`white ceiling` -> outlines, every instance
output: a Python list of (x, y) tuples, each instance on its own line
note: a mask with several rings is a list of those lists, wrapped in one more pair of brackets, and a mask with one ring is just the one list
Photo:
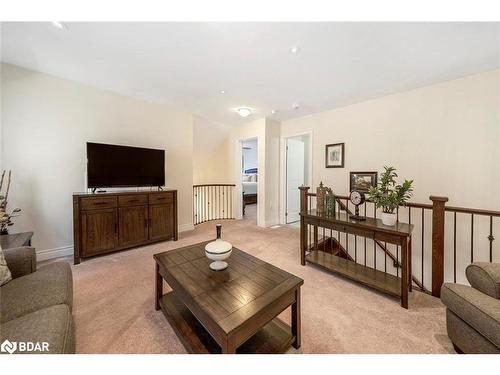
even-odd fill
[[(140, 98), (160, 101), (217, 122), (235, 125), (265, 116), (284, 120), (381, 96), (500, 67), (500, 23), (199, 23), (67, 23), (67, 28), (61, 31), (48, 23), (2, 23), (2, 61)], [(254, 108), (254, 115), (241, 119), (233, 110), (241, 105)], [(288, 52), (291, 46), (300, 46), (298, 55)], [(279, 110), (275, 115), (270, 115), (273, 109)], [(295, 102), (301, 108), (292, 109)]]

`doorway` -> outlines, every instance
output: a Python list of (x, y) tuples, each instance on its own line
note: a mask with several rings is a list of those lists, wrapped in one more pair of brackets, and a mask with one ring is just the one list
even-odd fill
[(310, 134), (304, 134), (285, 138), (285, 182), (284, 186), (285, 192), (285, 224), (297, 223), (300, 219), (300, 193), (298, 188), (303, 185), (307, 185), (310, 179)]
[(241, 162), (241, 180), (242, 202), (242, 216), (244, 220), (248, 220), (257, 226), (258, 204), (258, 186), (259, 182), (258, 159), (258, 138), (250, 138), (241, 141), (241, 153), (242, 157)]

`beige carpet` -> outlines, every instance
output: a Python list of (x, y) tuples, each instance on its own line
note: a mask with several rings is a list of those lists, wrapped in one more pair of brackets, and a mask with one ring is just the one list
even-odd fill
[[(411, 293), (409, 311), (401, 308), (398, 300), (309, 266), (304, 267), (299, 264), (299, 236), (297, 227), (288, 226), (272, 229), (258, 228), (249, 221), (223, 221), (223, 238), (231, 242), (237, 247), (290, 272), (306, 280), (302, 289), (302, 348), (297, 352), (310, 353), (448, 353), (454, 351), (445, 331), (445, 310), (439, 299), (417, 292)], [(184, 348), (160, 311), (154, 310), (154, 269), (153, 254), (163, 251), (213, 238), (215, 234), (215, 222), (198, 225), (195, 230), (181, 234), (178, 242), (171, 241), (91, 259), (73, 267), (74, 275), (74, 314), (76, 329), (76, 350), (80, 353), (185, 353)], [(281, 316), (288, 322), (290, 311), (286, 310)]]

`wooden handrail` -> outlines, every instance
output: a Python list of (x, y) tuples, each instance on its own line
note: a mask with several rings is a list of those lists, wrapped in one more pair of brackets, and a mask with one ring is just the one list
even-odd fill
[[(445, 206), (445, 212), (453, 212), (470, 214), (474, 214), (486, 216), (500, 217), (500, 211), (493, 210), (479, 209), (451, 206)], [(420, 208), (432, 210), (434, 205), (428, 204), (412, 202), (408, 202), (403, 206), (414, 208)], [(349, 199), (349, 196), (340, 195), (336, 195), (337, 198), (342, 199)], [(316, 196), (316, 193), (307, 193), (306, 195), (311, 197)], [(366, 199), (366, 202), (373, 203), (370, 199)]]
[(460, 207), (446, 206), (444, 211), (450, 212), (465, 213), (470, 214), (474, 214), (487, 216), (500, 217), (500, 211), (489, 210), (481, 209), (476, 209)]
[[(432, 204), (427, 204), (411, 202), (408, 202), (404, 205), (399, 206), (401, 207), (405, 207), (418, 208), (428, 209), (432, 210), (433, 206)], [(351, 197), (342, 195), (336, 195), (336, 198), (341, 199), (345, 199), (347, 200)], [(306, 195), (311, 197), (315, 197), (317, 193), (307, 193)], [(373, 203), (370, 199), (366, 199), (366, 202), (371, 203)], [(500, 216), (500, 212), (495, 212), (499, 214), (498, 216)], [(495, 216), (497, 215), (492, 215)]]
[(233, 184), (199, 184), (197, 185), (193, 185), (193, 187), (197, 187), (214, 186), (233, 186), (233, 187), (237, 185)]

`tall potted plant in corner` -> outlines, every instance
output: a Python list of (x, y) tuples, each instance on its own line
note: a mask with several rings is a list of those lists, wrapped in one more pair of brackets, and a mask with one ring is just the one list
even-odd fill
[(404, 205), (411, 198), (413, 190), (412, 186), (413, 180), (406, 180), (401, 184), (396, 184), (396, 169), (393, 167), (384, 166), (385, 171), (382, 173), (377, 186), (375, 187), (370, 187), (368, 194), (369, 198), (377, 207), (382, 209), (382, 213), (381, 218), (384, 225), (393, 226), (396, 224), (397, 218), (395, 211), (399, 205)]

